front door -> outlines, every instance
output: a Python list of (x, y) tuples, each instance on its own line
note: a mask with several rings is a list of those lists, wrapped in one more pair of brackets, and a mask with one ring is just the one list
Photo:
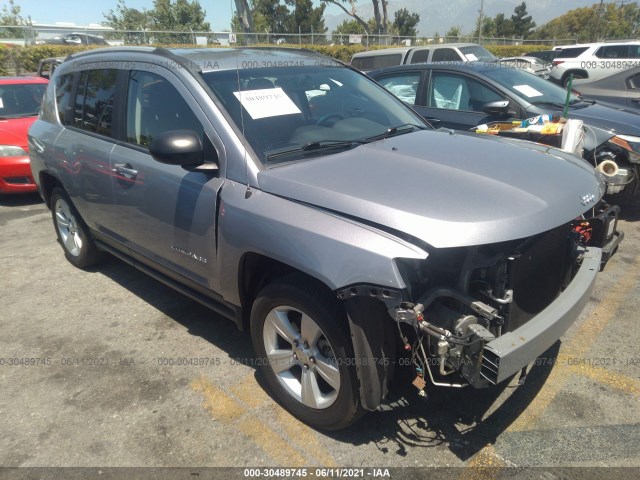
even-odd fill
[(158, 134), (170, 130), (193, 130), (200, 137), (211, 159), (216, 157), (213, 144), (210, 139), (214, 134), (208, 121), (185, 86), (170, 72), (161, 73), (157, 67), (154, 72), (141, 70), (130, 70), (128, 79), (125, 126), (125, 141), (115, 146), (111, 155), (111, 168), (113, 172), (113, 189), (122, 222), (118, 230), (119, 240), (134, 252), (154, 263), (182, 275), (207, 287), (211, 286), (215, 256), (216, 202), (223, 181), (217, 169), (201, 170), (173, 165), (162, 164), (153, 159), (148, 150), (150, 143)]

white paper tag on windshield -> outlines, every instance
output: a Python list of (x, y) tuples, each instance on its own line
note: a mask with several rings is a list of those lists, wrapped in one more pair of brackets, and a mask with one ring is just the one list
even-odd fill
[(514, 85), (513, 88), (517, 90), (526, 96), (530, 98), (533, 97), (541, 96), (544, 94), (541, 92), (528, 85)]
[(1, 97), (0, 100), (0, 108), (4, 108), (3, 101)]
[(258, 119), (293, 114), (302, 113), (299, 109), (281, 88), (277, 88), (250, 90), (247, 90), (233, 93), (253, 119)]
[(466, 59), (469, 61), (477, 61), (478, 59), (474, 54), (470, 53), (469, 54), (465, 54)]

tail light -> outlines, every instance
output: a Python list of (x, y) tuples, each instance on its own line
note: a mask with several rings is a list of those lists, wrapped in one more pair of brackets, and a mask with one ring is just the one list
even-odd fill
[(553, 66), (557, 66), (565, 62), (562, 60), (553, 60), (552, 62)]

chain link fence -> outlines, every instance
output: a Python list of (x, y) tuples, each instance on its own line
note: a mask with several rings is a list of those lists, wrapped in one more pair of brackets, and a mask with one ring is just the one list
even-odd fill
[(270, 44), (279, 45), (360, 45), (367, 47), (380, 46), (409, 46), (463, 42), (493, 45), (546, 45), (550, 47), (577, 43), (577, 38), (551, 39), (533, 39), (460, 36), (425, 36), (403, 37), (386, 34), (339, 34), (304, 32), (282, 34), (269, 32), (259, 33), (179, 31), (139, 30), (118, 30), (96, 25), (82, 26), (56, 25), (0, 26), (0, 43), (10, 43), (24, 45), (48, 44), (53, 43), (71, 45), (93, 45), (105, 42), (111, 45), (174, 45), (197, 46)]

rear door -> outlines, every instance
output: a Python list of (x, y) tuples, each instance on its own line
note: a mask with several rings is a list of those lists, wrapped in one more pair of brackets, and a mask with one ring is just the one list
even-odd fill
[(213, 279), (216, 250), (215, 241), (217, 195), (223, 183), (220, 169), (198, 169), (158, 163), (149, 153), (149, 145), (158, 134), (170, 130), (191, 130), (197, 133), (205, 148), (205, 159), (215, 160), (222, 147), (221, 141), (198, 104), (180, 79), (168, 69), (157, 67), (148, 70), (144, 68), (128, 71), (126, 81), (126, 109), (122, 141), (114, 147), (111, 158), (113, 192), (119, 208), (118, 240), (144, 261), (168, 274), (177, 273), (207, 287)]
[(90, 228), (107, 233), (111, 232), (116, 226), (118, 218), (117, 208), (114, 203), (111, 180), (110, 157), (114, 144), (114, 128), (113, 119), (118, 69), (85, 69), (77, 74), (67, 74), (57, 78), (58, 104), (64, 107), (59, 113), (60, 120), (65, 127), (56, 140), (55, 149), (60, 168), (59, 174), (78, 211)]

